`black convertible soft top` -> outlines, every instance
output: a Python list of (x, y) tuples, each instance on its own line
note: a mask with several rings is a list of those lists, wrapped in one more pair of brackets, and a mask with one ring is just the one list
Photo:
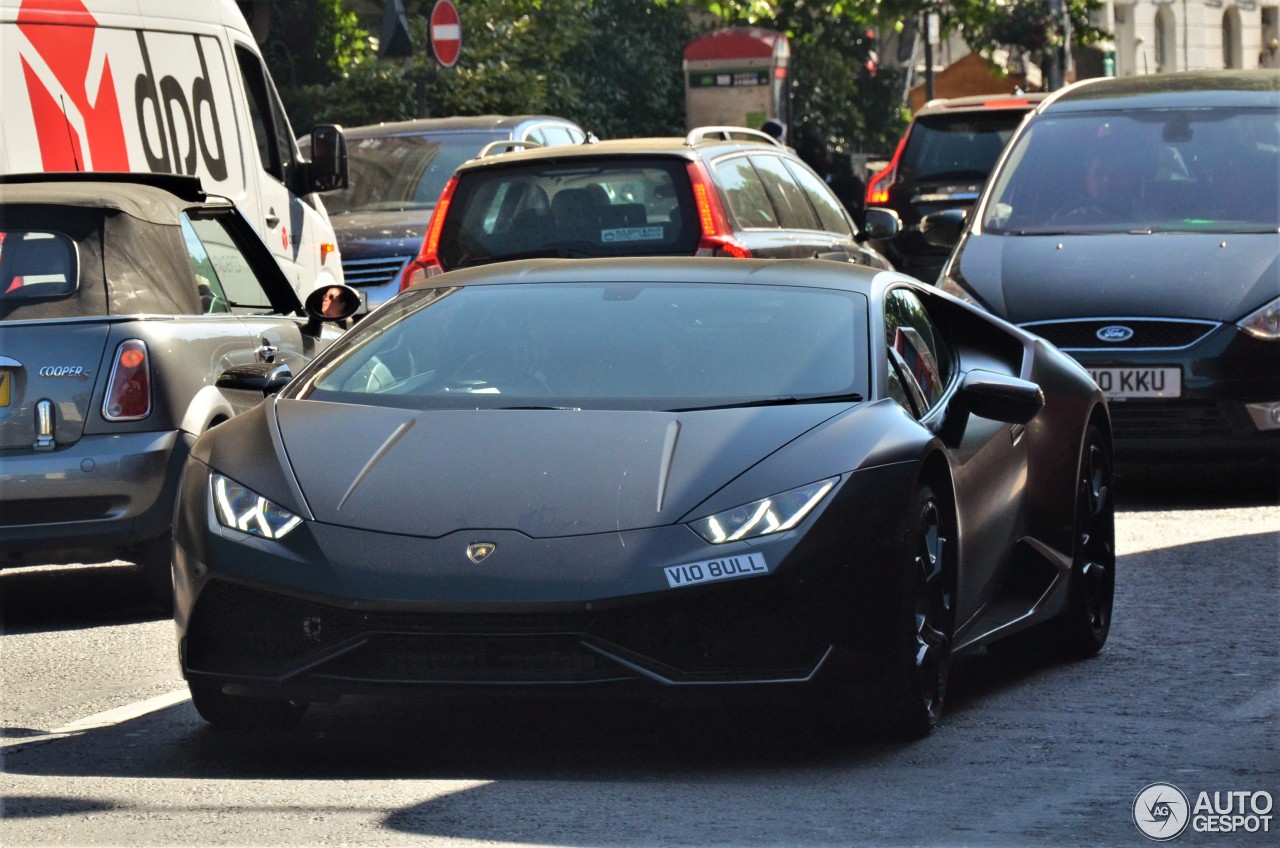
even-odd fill
[[(24, 175), (0, 179), (0, 231), (6, 235), (0, 246), (0, 320), (94, 317), (127, 314), (195, 314), (201, 312), (197, 283), (181, 231), (180, 214), (189, 209), (209, 206), (231, 208), (229, 201), (206, 197), (195, 178), (160, 175), (86, 173), (82, 174)], [(66, 264), (67, 240), (46, 238), (39, 246), (21, 236), (32, 231), (63, 234), (74, 247), (70, 273), (75, 277), (74, 284), (45, 298), (9, 292), (14, 278), (50, 273)]]

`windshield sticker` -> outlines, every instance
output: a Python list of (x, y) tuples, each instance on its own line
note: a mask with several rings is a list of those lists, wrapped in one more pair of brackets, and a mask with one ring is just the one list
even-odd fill
[(645, 226), (643, 227), (629, 227), (605, 229), (601, 231), (601, 242), (608, 243), (661, 240), (664, 236), (663, 226)]
[(745, 576), (763, 575), (769, 573), (768, 565), (763, 555), (758, 552), (725, 558), (665, 567), (664, 572), (669, 588), (675, 588)]

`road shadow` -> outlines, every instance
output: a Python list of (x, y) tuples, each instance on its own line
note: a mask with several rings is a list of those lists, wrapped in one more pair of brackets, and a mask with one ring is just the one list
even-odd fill
[[(714, 700), (656, 705), (648, 701), (497, 697), (419, 694), (380, 698), (354, 698), (313, 706), (297, 725), (286, 730), (231, 732), (210, 728), (187, 702), (124, 722), (50, 740), (21, 740), (3, 750), (3, 771), (31, 776), (206, 780), (357, 780), (402, 779), (515, 781), (681, 781), (741, 774), (787, 774), (815, 769), (867, 768), (906, 757), (923, 761), (965, 743), (965, 737), (1006, 711), (1031, 733), (1037, 720), (1052, 734), (1053, 715), (1065, 702), (1108, 715), (1122, 706), (1130, 717), (1168, 709), (1171, 697), (1186, 699), (1186, 710), (1205, 708), (1207, 695), (1181, 683), (1162, 699), (1149, 697), (1140, 679), (1145, 674), (1166, 682), (1162, 668), (1205, 668), (1217, 663), (1244, 673), (1268, 655), (1269, 631), (1226, 632), (1201, 613), (1207, 605), (1225, 620), (1244, 620), (1257, 595), (1234, 591), (1239, 584), (1275, 593), (1275, 562), (1258, 555), (1242, 555), (1227, 583), (1201, 564), (1214, 558), (1216, 542), (1201, 542), (1120, 557), (1115, 623), (1109, 643), (1098, 658), (1068, 661), (1031, 653), (978, 651), (955, 658), (943, 723), (930, 737), (908, 743), (886, 738), (851, 709), (818, 701), (757, 702), (730, 690)], [(1212, 699), (1246, 701), (1257, 693), (1246, 673), (1214, 685)], [(1276, 550), (1280, 534), (1269, 533), (1241, 540), (1256, 551)], [(1186, 622), (1175, 638), (1169, 634), (1171, 621)]]
[(1122, 463), (1117, 463), (1115, 487), (1118, 508), (1124, 510), (1147, 511), (1186, 508), (1239, 508), (1280, 504), (1280, 472), (1276, 466), (1256, 463), (1218, 463), (1198, 462), (1176, 463)]
[(0, 632), (13, 634), (69, 630), (171, 618), (150, 599), (144, 578), (136, 567), (128, 563), (116, 562), (86, 565), (44, 566), (0, 570)]

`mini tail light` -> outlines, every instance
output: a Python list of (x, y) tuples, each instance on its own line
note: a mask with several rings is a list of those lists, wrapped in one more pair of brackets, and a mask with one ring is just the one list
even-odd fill
[(865, 197), (865, 204), (869, 206), (876, 205), (883, 205), (889, 202), (889, 190), (895, 181), (899, 163), (909, 135), (909, 130), (900, 140), (893, 156), (887, 167), (877, 173), (868, 181)]
[(445, 186), (435, 207), (418, 256), (406, 266), (402, 273), (399, 290), (402, 291), (430, 277), (443, 273), (444, 269), (438, 255), (439, 242), (451, 201), (458, 182), (457, 177), (451, 177)]
[(727, 217), (703, 165), (699, 162), (691, 162), (687, 167), (701, 233), (696, 253), (699, 256), (731, 256), (735, 258), (752, 258), (751, 251), (733, 237)]
[(138, 420), (147, 417), (151, 410), (151, 390), (148, 355), (145, 343), (135, 338), (123, 342), (118, 346), (104, 397), (102, 413), (107, 420), (114, 421)]

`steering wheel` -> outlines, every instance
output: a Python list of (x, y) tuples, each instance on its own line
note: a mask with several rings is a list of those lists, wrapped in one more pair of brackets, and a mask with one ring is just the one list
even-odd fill
[(394, 375), (377, 355), (372, 357), (344, 382), (343, 391), (355, 391), (370, 394), (379, 392), (396, 382)]

